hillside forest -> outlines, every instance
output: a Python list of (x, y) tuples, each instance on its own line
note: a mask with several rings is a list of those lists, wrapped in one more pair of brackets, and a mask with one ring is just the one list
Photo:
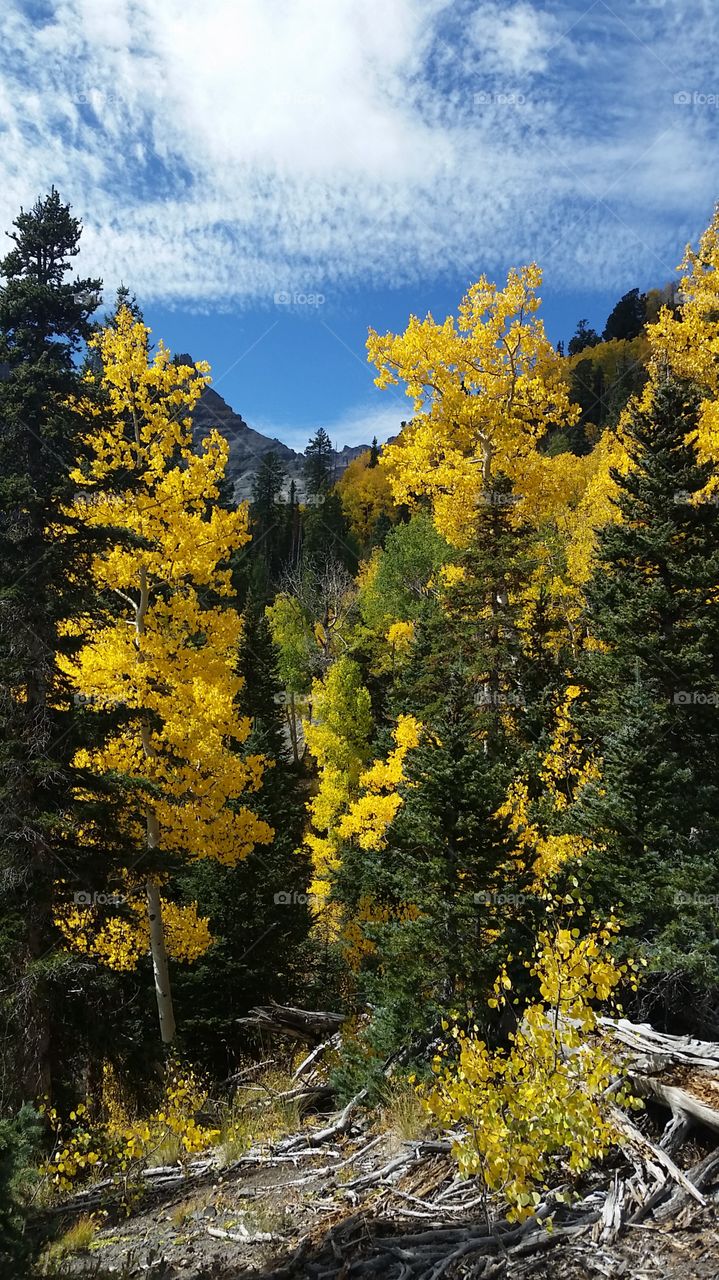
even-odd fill
[[(660, 1034), (719, 1040), (719, 212), (672, 282), (624, 294), (599, 334), (582, 319), (566, 345), (549, 343), (541, 318), (541, 266), (521, 263), (499, 282), (480, 277), (448, 317), (410, 316), (402, 333), (367, 332), (367, 356), (378, 386), (407, 406), (398, 436), (370, 447), (337, 475), (330, 437), (319, 427), (306, 447), (301, 496), (271, 449), (257, 458), (250, 501), (237, 502), (227, 476), (228, 442), (216, 428), (199, 434), (193, 416), (211, 369), (173, 354), (147, 326), (130, 280), (107, 309), (100, 281), (75, 274), (82, 226), (55, 189), (17, 217), (0, 268), (0, 934), (0, 1250), (4, 1275), (49, 1274), (58, 1207), (101, 1186), (131, 1205), (148, 1166), (179, 1167), (221, 1148), (229, 1161), (288, 1130), (287, 1107), (300, 1130), (319, 1114), (409, 1115), (428, 1142), (447, 1142), (453, 1173), (478, 1185), (482, 1204), (520, 1229), (548, 1191), (613, 1158), (619, 1113), (642, 1129), (642, 1110), (601, 1034), (602, 1019), (650, 1024)], [(243, 1082), (260, 1080), (268, 1059), (276, 1076), (261, 1116)], [(294, 1012), (330, 1030), (283, 1039)]]

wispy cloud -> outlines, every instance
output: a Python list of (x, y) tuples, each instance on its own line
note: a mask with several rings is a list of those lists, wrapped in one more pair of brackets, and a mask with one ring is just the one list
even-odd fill
[(400, 285), (422, 277), (498, 271), (509, 261), (534, 257), (545, 264), (555, 285), (610, 285), (647, 271), (663, 279), (677, 263), (677, 244), (698, 232), (714, 200), (719, 114), (708, 99), (719, 91), (714, 65), (718, 18), (715, 6), (703, 0), (624, 0), (547, 4), (420, 0), (207, 0), (195, 7), (178, 0), (56, 0), (45, 4), (6, 0), (4, 40), (0, 52), (0, 218), (7, 227), (18, 207), (55, 182), (86, 222), (83, 268), (99, 271), (112, 287), (124, 277), (143, 299), (196, 307), (267, 302), (282, 289), (337, 291), (360, 283)]
[(522, 75), (547, 71), (551, 53), (564, 34), (560, 8), (552, 14), (521, 0), (513, 5), (502, 4), (499, 0), (486, 0), (477, 6), (471, 20), (470, 31), (484, 70), (490, 73)]

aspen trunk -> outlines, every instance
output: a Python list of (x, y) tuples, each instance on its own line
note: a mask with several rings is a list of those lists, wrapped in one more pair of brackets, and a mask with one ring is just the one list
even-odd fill
[(154, 980), (162, 1042), (167, 1045), (173, 1041), (176, 1028), (172, 999), (167, 955), (165, 946), (160, 895), (157, 881), (153, 878), (148, 878), (146, 888), (150, 934), (150, 946), (153, 965)]
[(295, 695), (293, 691), (290, 695), (290, 701), (288, 713), (288, 718), (291, 742), (293, 754), (293, 759), (295, 764), (299, 763), (298, 739), (297, 730), (295, 699)]
[[(150, 875), (146, 883), (150, 944), (161, 1037), (163, 1044), (168, 1045), (173, 1041), (176, 1030), (164, 933), (159, 885), (155, 877)], [(140, 597), (137, 605), (135, 622), (139, 660), (143, 661), (139, 641), (144, 632), (145, 618), (150, 601), (146, 569), (143, 564), (140, 568)], [(157, 818), (151, 811), (147, 813), (147, 846), (151, 851), (159, 846), (159, 824)], [(149, 725), (145, 721), (141, 730), (144, 755), (151, 761), (158, 755), (152, 744)], [(136, 440), (140, 443), (136, 425)]]

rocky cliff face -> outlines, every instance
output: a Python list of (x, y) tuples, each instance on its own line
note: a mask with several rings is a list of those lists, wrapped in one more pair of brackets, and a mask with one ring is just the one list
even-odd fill
[[(225, 436), (230, 446), (228, 473), (234, 485), (235, 496), (238, 501), (251, 496), (253, 478), (264, 454), (273, 450), (283, 464), (287, 475), (286, 489), (294, 479), (298, 498), (304, 496), (303, 456), (280, 441), (266, 436), (250, 427), (213, 388), (206, 387), (194, 412), (194, 432), (198, 442), (214, 426)], [(370, 445), (348, 446), (335, 453), (336, 475), (340, 475), (351, 461), (367, 449)]]

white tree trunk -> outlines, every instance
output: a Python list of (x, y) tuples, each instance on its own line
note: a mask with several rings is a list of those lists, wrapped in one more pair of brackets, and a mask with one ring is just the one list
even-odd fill
[[(170, 1044), (174, 1039), (176, 1027), (173, 1007), (167, 956), (165, 945), (160, 894), (157, 881), (151, 877), (146, 881), (146, 889), (150, 938), (150, 946), (161, 1036), (163, 1044)], [(155, 819), (148, 819), (148, 830), (151, 822)]]
[[(161, 1036), (163, 1044), (170, 1044), (174, 1039), (176, 1028), (172, 999), (167, 954), (165, 945), (161, 903), (158, 881), (151, 875), (146, 882), (150, 943)], [(143, 634), (146, 613), (149, 606), (149, 592), (146, 569), (143, 564), (140, 568), (140, 597), (136, 607), (135, 625), (137, 636), (137, 645), (141, 662), (140, 638)], [(148, 810), (146, 821), (148, 849), (153, 850), (159, 846), (159, 824), (156, 816)], [(149, 725), (145, 721), (141, 729), (144, 755), (151, 760), (158, 756), (152, 744)], [(139, 445), (139, 437), (136, 425), (136, 437)]]
[(288, 712), (288, 718), (291, 742), (293, 754), (293, 760), (295, 764), (299, 764), (299, 756), (295, 696), (294, 692), (291, 691)]

